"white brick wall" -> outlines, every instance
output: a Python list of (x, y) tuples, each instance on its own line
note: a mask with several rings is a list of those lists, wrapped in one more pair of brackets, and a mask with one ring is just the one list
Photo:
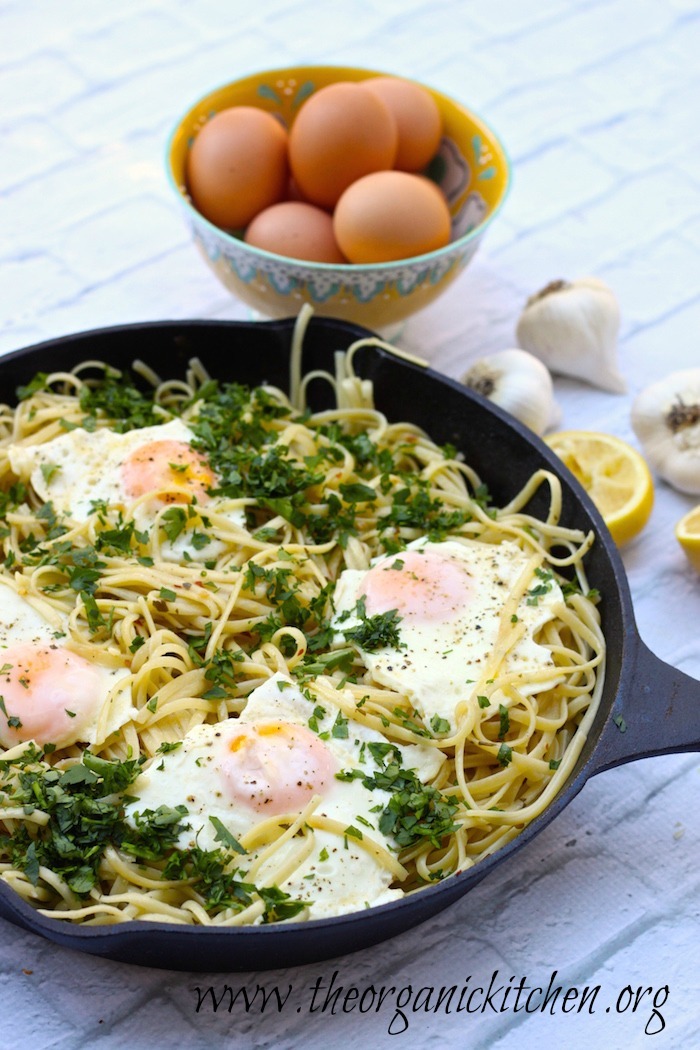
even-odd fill
[[(514, 161), (512, 195), (474, 263), (447, 295), (406, 325), (399, 342), (455, 377), (475, 355), (513, 345), (515, 322), (525, 297), (553, 277), (597, 273), (614, 286), (624, 309), (620, 359), (630, 390), (623, 398), (560, 379), (555, 386), (565, 426), (607, 430), (631, 440), (629, 400), (643, 385), (673, 368), (700, 365), (700, 4), (697, 0), (488, 0), (353, 0), (341, 5), (288, 0), (254, 4), (240, 0), (130, 0), (112, 5), (76, 0), (3, 0), (0, 11), (0, 352), (79, 329), (128, 321), (177, 317), (247, 318), (247, 310), (224, 291), (193, 251), (163, 173), (164, 141), (179, 111), (206, 90), (239, 74), (301, 61), (357, 64), (412, 75), (465, 100), (498, 128)], [(104, 1048), (295, 1047), (469, 1047), (473, 1050), (525, 1050), (546, 1045), (585, 1050), (590, 1046), (687, 1048), (700, 1045), (697, 975), (700, 970), (700, 770), (696, 754), (646, 760), (601, 775), (528, 847), (438, 919), (373, 950), (328, 963), (263, 974), (200, 975), (130, 967), (78, 955), (0, 922), (0, 1048)], [(391, 1011), (330, 1016), (289, 1007), (280, 1014), (196, 1013), (196, 985), (293, 987), (292, 1003), (308, 1003), (310, 984), (337, 971), (344, 986), (483, 983), (498, 969), (501, 981), (547, 982), (554, 969), (565, 986), (602, 986), (596, 1014), (410, 1014), (408, 1031), (390, 1035)], [(624, 553), (642, 634), (662, 657), (700, 678), (700, 580), (690, 575), (672, 537), (673, 524), (693, 502), (660, 483), (651, 524)], [(644, 1034), (652, 1005), (615, 1015), (615, 998), (626, 987), (670, 988), (661, 1035)]]

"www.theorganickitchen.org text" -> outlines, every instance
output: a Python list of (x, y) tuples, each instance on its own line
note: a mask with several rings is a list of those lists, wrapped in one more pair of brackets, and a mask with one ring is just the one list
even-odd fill
[(486, 981), (467, 976), (462, 983), (448, 986), (370, 985), (345, 984), (336, 969), (330, 977), (319, 976), (312, 983), (296, 987), (292, 985), (230, 985), (195, 987), (195, 1013), (270, 1014), (285, 1012), (332, 1016), (382, 1014), (386, 1018), (388, 1035), (402, 1035), (420, 1015), (481, 1014), (595, 1014), (599, 1012), (633, 1015), (640, 1022), (646, 1035), (653, 1036), (663, 1031), (666, 1025), (662, 1011), (671, 993), (668, 986), (629, 985), (607, 992), (600, 984), (579, 986), (561, 983), (555, 969), (546, 981), (511, 975), (504, 979), (496, 969)]

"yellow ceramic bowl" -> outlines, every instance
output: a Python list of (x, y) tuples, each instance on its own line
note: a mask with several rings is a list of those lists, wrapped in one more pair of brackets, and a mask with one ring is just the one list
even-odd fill
[(337, 81), (356, 81), (382, 74), (378, 71), (346, 67), (306, 66), (261, 72), (222, 86), (201, 99), (181, 118), (171, 135), (167, 150), (167, 171), (199, 250), (221, 282), (255, 311), (267, 317), (295, 316), (304, 303), (310, 303), (317, 314), (336, 316), (376, 330), (396, 324), (439, 297), (472, 259), (485, 231), (503, 203), (510, 184), (510, 166), (504, 149), (495, 134), (480, 118), (446, 95), (429, 88), (441, 111), (444, 130), (441, 145), (427, 172), (440, 186), (448, 199), (452, 220), (452, 238), (448, 246), (423, 255), (394, 262), (367, 265), (314, 263), (283, 257), (248, 245), (241, 239), (213, 225), (194, 208), (185, 185), (186, 156), (198, 131), (219, 110), (238, 105), (253, 105), (278, 116), (290, 128), (302, 103), (316, 90)]

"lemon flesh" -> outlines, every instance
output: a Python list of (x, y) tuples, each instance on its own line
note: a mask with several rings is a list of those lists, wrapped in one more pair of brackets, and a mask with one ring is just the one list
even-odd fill
[(675, 535), (690, 563), (696, 570), (700, 571), (700, 504), (687, 513), (677, 524), (675, 530)]
[(545, 441), (562, 460), (588, 493), (600, 512), (617, 546), (622, 546), (640, 533), (650, 517), (654, 500), (654, 488), (652, 476), (642, 455), (626, 442), (612, 435), (597, 432), (576, 430), (556, 432), (545, 437)]

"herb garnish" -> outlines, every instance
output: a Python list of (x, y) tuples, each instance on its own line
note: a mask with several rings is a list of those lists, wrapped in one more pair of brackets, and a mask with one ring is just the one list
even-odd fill
[(359, 779), (368, 790), (379, 789), (389, 792), (391, 796), (379, 816), (378, 827), (382, 834), (394, 837), (400, 848), (412, 845), (426, 838), (438, 849), (442, 838), (459, 827), (452, 819), (458, 808), (457, 803), (431, 786), (424, 785), (412, 770), (405, 770), (401, 764), (401, 754), (395, 745), (371, 742), (367, 747), (379, 769), (372, 775), (358, 769), (343, 771), (336, 774), (337, 779), (347, 781)]
[[(293, 917), (310, 903), (296, 900), (276, 887), (258, 887), (237, 878), (237, 870), (231, 867), (231, 855), (246, 853), (235, 838), (216, 817), (210, 817), (223, 850), (177, 849), (175, 845), (182, 831), (188, 826), (186, 806), (165, 807), (133, 813), (130, 824), (124, 818), (124, 806), (130, 797), (124, 794), (140, 773), (141, 761), (109, 761), (85, 751), (82, 761), (61, 772), (43, 762), (43, 753), (30, 744), (19, 760), (0, 762), (0, 771), (8, 778), (3, 786), (7, 799), (32, 811), (39, 809), (48, 815), (47, 824), (20, 825), (12, 835), (0, 835), (1, 844), (9, 853), (12, 861), (36, 886), (42, 865), (57, 873), (78, 897), (84, 897), (99, 886), (99, 870), (105, 849), (111, 845), (136, 860), (161, 866), (164, 879), (191, 879), (211, 913), (229, 907), (239, 911), (258, 900), (264, 903), (263, 922), (271, 922)], [(180, 743), (160, 747), (161, 753), (180, 747)]]
[(342, 629), (342, 632), (347, 640), (355, 642), (360, 648), (372, 652), (384, 647), (397, 648), (403, 647), (400, 638), (398, 628), (401, 618), (395, 609), (369, 616), (366, 615), (364, 599), (360, 598), (356, 605), (356, 611), (362, 622), (354, 627)]

